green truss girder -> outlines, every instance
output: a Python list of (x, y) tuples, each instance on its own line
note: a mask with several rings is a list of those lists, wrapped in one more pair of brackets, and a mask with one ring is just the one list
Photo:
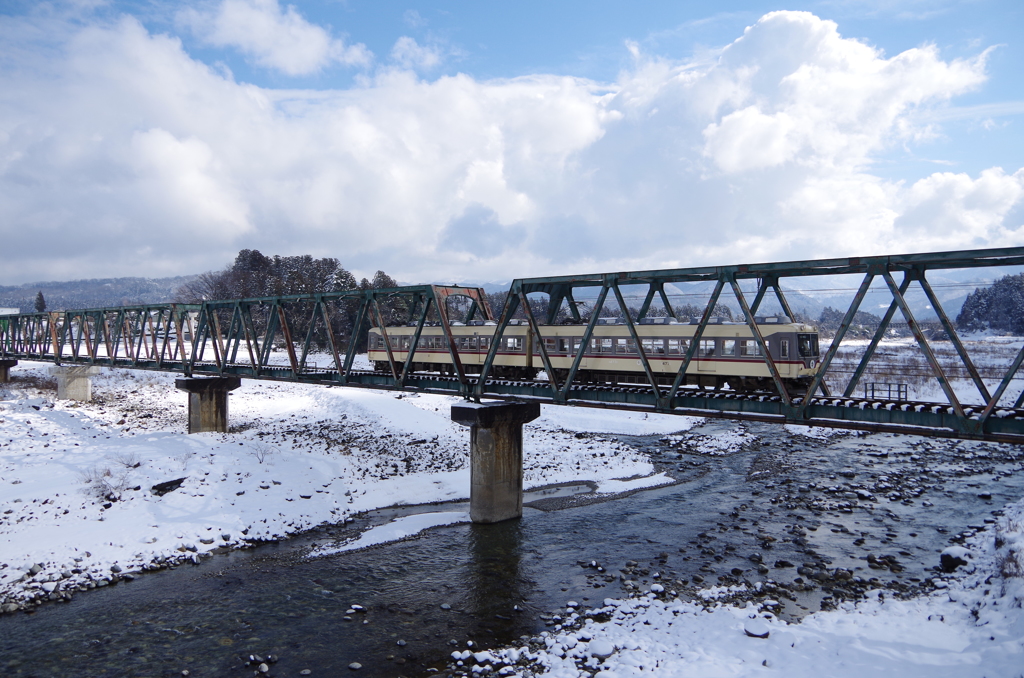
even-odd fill
[[(516, 279), (512, 284), (479, 376), (469, 375), (463, 367), (452, 335), (447, 300), (454, 295), (471, 299), (469, 315), (494, 320), (482, 289), (425, 285), (205, 302), (198, 304), (164, 304), (14, 315), (0, 318), (0, 358), (164, 371), (196, 376), (230, 375), (258, 379), (436, 393), (476, 398), (533, 399), (548, 403), (937, 436), (1024, 443), (1024, 413), (1019, 402), (1004, 405), (999, 401), (1024, 361), (1024, 348), (1008, 367), (991, 395), (940, 305), (939, 318), (979, 393), (980, 405), (960, 404), (903, 296), (916, 282), (933, 305), (938, 301), (925, 276), (935, 270), (1024, 265), (1024, 247), (979, 250)], [(780, 395), (745, 395), (683, 388), (683, 377), (722, 293), (733, 293), (777, 387), (782, 383), (753, 316), (769, 291), (791, 313), (779, 280), (785, 278), (844, 274), (865, 276), (836, 334), (843, 338), (873, 280), (883, 282), (894, 299), (841, 397), (832, 397), (819, 377), (806, 397), (792, 397), (780, 388)], [(716, 283), (672, 387), (659, 386), (620, 288), (638, 285), (649, 286), (638, 316), (644, 317), (656, 297), (672, 315), (665, 284), (702, 281)], [(582, 324), (574, 289), (600, 288), (581, 346), (561, 384), (542, 341), (537, 342), (540, 358), (551, 377), (548, 383), (489, 378), (499, 343), (517, 310), (524, 314), (532, 332), (540, 334), (542, 321), (553, 323), (563, 302), (574, 321)], [(850, 397), (878, 343), (897, 313), (903, 315), (949, 401), (945, 404), (872, 401)], [(574, 383), (585, 347), (603, 307), (616, 303), (636, 344), (648, 384), (633, 387), (581, 385)], [(353, 369), (358, 336), (372, 325), (386, 329), (397, 322), (416, 326), (409, 354), (401, 362), (388, 347), (388, 372)], [(423, 328), (431, 314), (439, 320), (448, 343), (454, 376), (413, 373), (412, 366)], [(325, 338), (331, 367), (309, 366), (308, 359), (317, 336)], [(536, 318), (529, 304), (529, 295), (546, 294), (550, 304), (545, 318)], [(352, 323), (354, 336), (340, 337), (331, 323), (343, 312)], [(757, 279), (758, 290), (749, 304), (739, 283)], [(272, 361), (275, 344), (285, 349), (287, 365)], [(823, 376), (833, 360), (838, 339), (823, 357)], [(904, 274), (898, 286), (893, 275)]]

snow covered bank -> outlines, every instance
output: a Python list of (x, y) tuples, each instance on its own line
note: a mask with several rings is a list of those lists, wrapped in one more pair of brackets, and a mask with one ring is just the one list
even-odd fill
[(485, 664), (497, 669), (498, 675), (615, 678), (630, 676), (716, 676), (783, 675), (792, 678), (895, 676), (902, 678), (1018, 678), (1024, 671), (1024, 500), (1009, 506), (994, 527), (971, 538), (963, 555), (968, 562), (965, 572), (934, 580), (934, 592), (912, 600), (893, 599), (884, 591), (872, 591), (864, 602), (841, 604), (840, 609), (812, 614), (798, 623), (788, 624), (770, 612), (771, 602), (742, 606), (717, 603), (715, 594), (690, 603), (674, 599), (672, 593), (656, 583), (645, 596), (621, 600), (606, 599), (604, 607), (580, 614), (574, 601), (567, 605), (562, 626), (528, 646), (471, 654), (456, 652), (452, 657), (455, 672), (479, 673)]
[[(104, 586), (138, 572), (198, 558), (212, 551), (285, 536), (328, 522), (339, 523), (355, 513), (398, 504), (416, 504), (468, 498), (468, 430), (449, 421), (454, 398), (248, 381), (230, 397), (231, 434), (185, 435), (186, 395), (173, 387), (174, 375), (106, 369), (94, 382), (95, 403), (57, 401), (44, 364), (23, 364), (13, 371), (16, 382), (0, 388), (0, 610), (11, 611), (42, 598), (57, 600), (81, 589)], [(524, 438), (524, 469), (526, 487), (581, 480), (598, 481), (650, 475), (654, 467), (643, 454), (607, 436), (574, 433), (575, 414), (562, 423), (558, 408), (545, 408), (545, 419), (526, 426)], [(641, 416), (602, 411), (601, 415), (617, 431), (653, 430)], [(181, 480), (162, 495), (152, 487)], [(692, 424), (680, 419), (676, 431)], [(662, 420), (657, 431), (672, 427)]]

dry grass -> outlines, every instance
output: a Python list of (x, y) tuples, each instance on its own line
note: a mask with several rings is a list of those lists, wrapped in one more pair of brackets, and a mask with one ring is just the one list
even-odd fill
[(29, 376), (12, 376), (11, 381), (11, 385), (32, 388), (43, 391), (51, 391), (56, 392), (57, 388), (57, 381), (55, 377), (45, 376), (27, 375)]
[(131, 467), (123, 467), (115, 470), (108, 466), (102, 468), (97, 466), (80, 473), (81, 482), (89, 486), (90, 494), (102, 499), (115, 500), (119, 499), (122, 492), (130, 486)]

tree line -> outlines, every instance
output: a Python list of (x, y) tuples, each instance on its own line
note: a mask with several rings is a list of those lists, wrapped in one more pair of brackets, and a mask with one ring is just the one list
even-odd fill
[[(257, 250), (245, 249), (238, 253), (231, 265), (220, 271), (204, 273), (178, 288), (175, 293), (175, 300), (180, 303), (270, 297), (398, 287), (398, 283), (384, 271), (378, 270), (372, 279), (363, 278), (359, 281), (333, 257), (315, 258), (310, 255), (284, 256), (266, 256)], [(345, 346), (349, 338), (355, 336), (358, 342), (357, 351), (365, 350), (366, 330), (372, 322), (368, 317), (361, 328), (355, 328), (358, 317), (359, 300), (332, 301), (328, 305), (332, 334)], [(311, 309), (310, 304), (284, 304), (293, 340), (304, 341), (310, 329)], [(408, 311), (403, 299), (382, 301), (379, 305), (386, 324), (403, 322)], [(267, 330), (270, 308), (254, 304), (250, 309), (256, 332), (261, 333)], [(313, 327), (312, 345), (315, 350), (325, 350), (329, 345), (326, 329), (318, 319), (318, 325)], [(221, 327), (229, 327), (231, 310), (222, 310), (220, 319)]]
[(995, 331), (1019, 335), (1024, 334), (1024, 274), (1006, 275), (997, 280), (989, 288), (978, 288), (968, 295), (956, 319), (957, 328), (966, 331)]

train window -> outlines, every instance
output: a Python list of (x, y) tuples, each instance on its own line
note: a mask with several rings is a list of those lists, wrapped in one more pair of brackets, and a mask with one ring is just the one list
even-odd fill
[(582, 337), (574, 337), (572, 343), (573, 347), (572, 351), (574, 355), (579, 354), (582, 343)]
[(645, 354), (655, 356), (665, 354), (665, 347), (664, 340), (659, 338), (648, 338), (646, 339), (642, 339), (642, 344)]
[(556, 351), (557, 347), (556, 338), (552, 337), (544, 338), (544, 346), (546, 351), (550, 353)]
[(490, 345), (490, 337), (479, 337), (479, 346), (480, 350), (488, 350)]
[(722, 356), (734, 356), (736, 353), (736, 340), (728, 339), (722, 341)]
[(610, 338), (591, 338), (591, 352), (596, 353), (609, 353), (613, 352), (613, 340)]
[(523, 337), (506, 337), (506, 349), (509, 351), (513, 351), (518, 352), (523, 350)]
[(741, 355), (751, 357), (761, 356), (760, 346), (758, 345), (757, 340), (744, 340), (741, 345)]
[(806, 333), (802, 333), (797, 335), (798, 348), (800, 357), (805, 358), (819, 356), (818, 338), (818, 334)]
[(402, 336), (401, 339), (401, 348), (405, 350), (409, 349), (411, 345), (411, 336)]
[(570, 338), (566, 337), (558, 337), (558, 346), (557, 351), (564, 353), (568, 353), (570, 349)]
[(788, 339), (780, 339), (780, 358), (789, 358), (789, 343), (790, 343)]
[(711, 356), (715, 354), (715, 339), (700, 339), (700, 356)]
[(389, 342), (393, 350), (399, 348), (399, 337), (394, 335), (389, 337)]
[(631, 353), (636, 353), (635, 344), (632, 339), (620, 338), (616, 338), (615, 352), (620, 354)]
[(689, 347), (689, 340), (685, 339), (668, 339), (668, 353), (671, 354), (680, 355), (686, 352)]

